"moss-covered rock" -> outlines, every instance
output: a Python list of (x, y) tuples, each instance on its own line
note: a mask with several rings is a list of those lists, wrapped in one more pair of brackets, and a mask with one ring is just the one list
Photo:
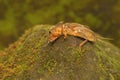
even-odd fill
[(110, 43), (106, 41), (102, 40), (100, 40), (94, 43), (88, 42), (81, 49), (78, 47), (79, 43), (83, 41), (82, 39), (77, 37), (72, 36), (68, 36), (64, 41), (63, 36), (62, 36), (57, 40), (53, 43), (47, 44), (48, 34), (49, 31), (52, 26), (53, 25), (38, 25), (28, 30), (18, 41), (11, 45), (3, 51), (0, 52), (0, 79), (3, 80), (119, 80), (120, 78), (120, 52), (119, 48), (116, 47)]

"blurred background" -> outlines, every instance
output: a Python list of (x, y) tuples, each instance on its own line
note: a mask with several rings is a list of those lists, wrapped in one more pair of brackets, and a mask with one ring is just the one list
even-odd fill
[(100, 34), (105, 37), (112, 38), (114, 39), (110, 41), (117, 46), (120, 47), (120, 0), (0, 0), (0, 50), (6, 47), (8, 47), (8, 45), (14, 42), (23, 34), (25, 30), (38, 24), (55, 24), (61, 21), (68, 22), (76, 22), (90, 26), (91, 29), (96, 32)]

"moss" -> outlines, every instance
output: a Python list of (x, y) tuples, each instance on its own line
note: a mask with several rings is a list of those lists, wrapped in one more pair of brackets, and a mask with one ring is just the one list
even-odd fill
[(0, 59), (0, 78), (4, 80), (11, 80), (15, 79), (20, 80), (35, 80), (39, 79), (46, 80), (80, 80), (78, 79), (87, 80), (119, 80), (120, 78), (120, 61), (120, 50), (116, 47), (108, 42), (103, 40), (100, 40), (94, 43), (88, 42), (84, 45), (81, 49), (78, 47), (79, 43), (83, 41), (81, 38), (78, 38), (73, 36), (69, 36), (64, 40), (62, 35), (58, 40), (52, 43), (48, 44), (47, 45), (48, 33), (50, 29), (53, 25), (38, 25), (26, 31), (24, 35), (17, 41), (13, 44), (10, 45), (10, 46), (0, 53), (1, 58)]

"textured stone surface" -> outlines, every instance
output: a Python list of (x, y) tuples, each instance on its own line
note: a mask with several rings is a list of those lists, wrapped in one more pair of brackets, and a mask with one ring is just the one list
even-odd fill
[(0, 52), (0, 57), (1, 55), (0, 62), (0, 79), (7, 80), (15, 80), (13, 79), (22, 80), (119, 80), (120, 78), (120, 52), (119, 48), (118, 48), (106, 41), (102, 40), (100, 40), (94, 43), (88, 42), (81, 49), (78, 47), (79, 43), (83, 41), (82, 39), (77, 37), (72, 36), (68, 36), (64, 41), (63, 36), (62, 36), (53, 43), (49, 44), (47, 44), (48, 34), (49, 30), (52, 25), (38, 25), (30, 29), (17, 41), (13, 44), (10, 45), (10, 47)]

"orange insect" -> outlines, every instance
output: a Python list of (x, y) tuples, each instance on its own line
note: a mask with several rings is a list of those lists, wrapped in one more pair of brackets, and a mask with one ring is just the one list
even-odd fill
[(85, 39), (82, 43), (79, 44), (80, 48), (81, 47), (88, 41), (95, 42), (97, 39), (96, 35), (93, 31), (88, 28), (87, 27), (86, 25), (82, 25), (77, 23), (65, 23), (61, 22), (59, 23), (55, 26), (55, 27), (50, 30), (49, 37), (48, 41), (49, 43), (54, 41), (62, 35), (64, 35), (64, 39), (68, 36), (66, 35), (70, 35), (79, 37)]

